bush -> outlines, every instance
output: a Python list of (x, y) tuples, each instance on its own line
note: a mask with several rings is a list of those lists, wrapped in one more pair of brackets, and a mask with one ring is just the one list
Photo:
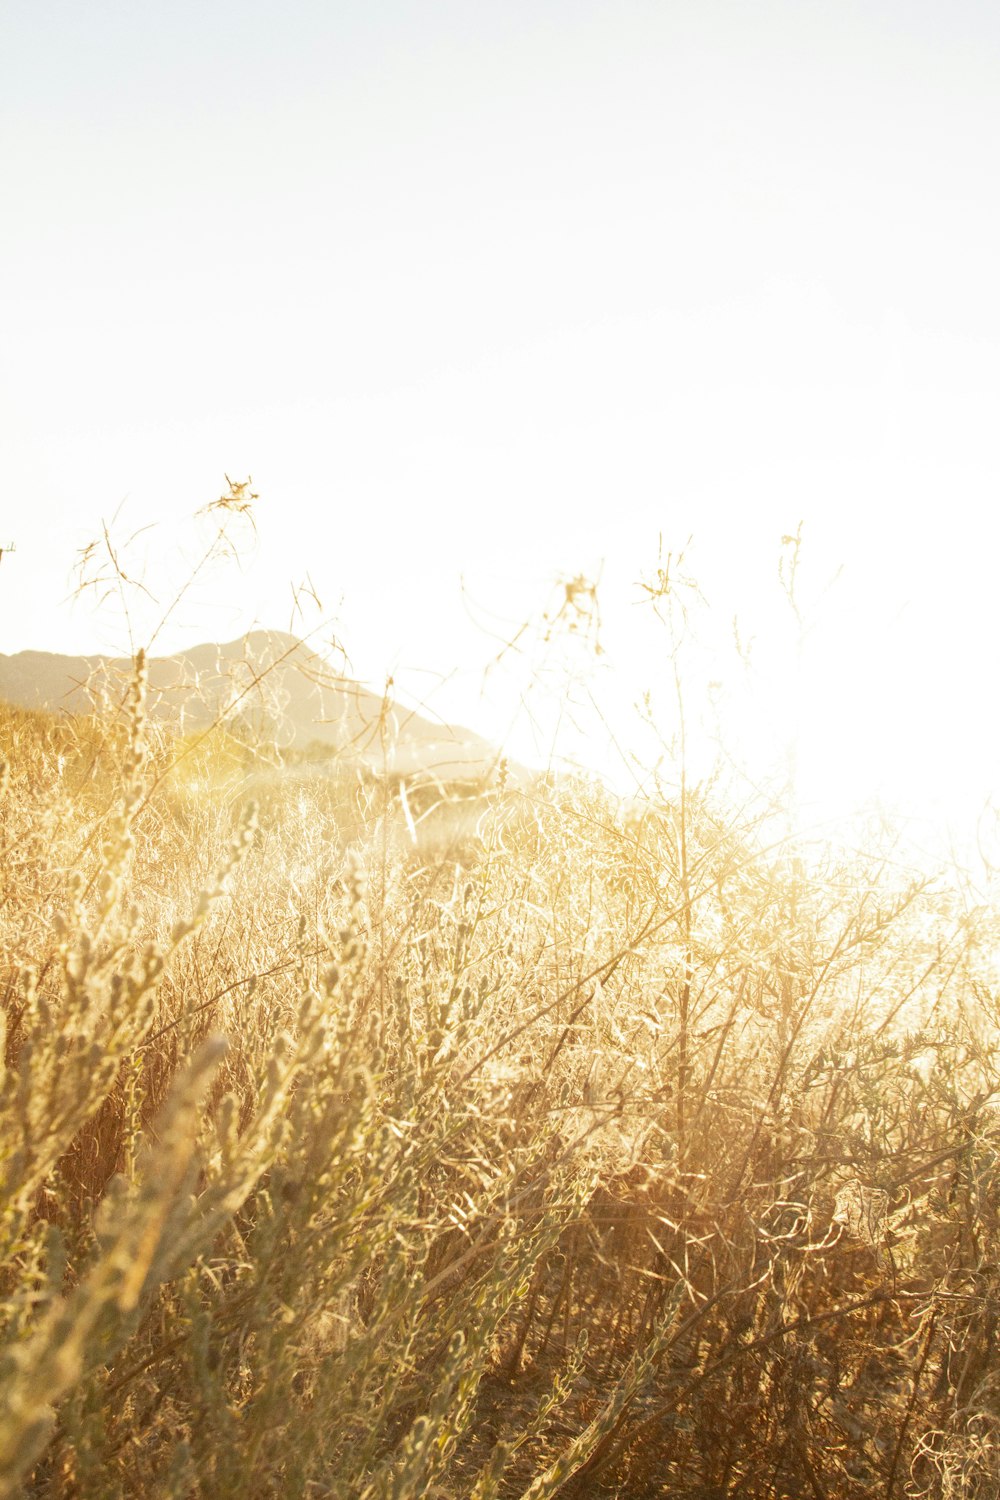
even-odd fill
[(782, 838), (705, 787), (623, 809), (596, 783), (568, 777), (478, 792), (473, 837), (463, 788), (456, 846), (415, 847), (391, 787), (340, 782), (335, 761), (320, 776), (270, 775), (259, 813), (236, 806), (259, 772), (237, 743), (220, 739), (217, 759), (146, 725), (139, 657), (125, 727), (2, 711), (7, 760), (0, 825), (4, 982), (1, 1494), (78, 1497), (122, 1495), (411, 1497), (996, 1495), (1000, 1469), (996, 1342), (1000, 1254), (994, 909), (972, 906), (959, 877), (907, 871), (879, 831), (822, 847)]

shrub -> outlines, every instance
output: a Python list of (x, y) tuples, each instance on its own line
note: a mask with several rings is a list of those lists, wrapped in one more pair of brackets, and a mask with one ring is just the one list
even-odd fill
[(972, 901), (959, 875), (910, 870), (878, 829), (822, 846), (771, 834), (763, 813), (738, 812), (710, 785), (622, 808), (595, 782), (563, 776), (477, 791), (473, 838), (465, 788), (456, 844), (414, 845), (393, 787), (322, 776), (269, 775), (258, 811), (237, 806), (261, 781), (258, 762), (232, 739), (192, 746), (146, 725), (140, 655), (123, 726), (1, 711), (7, 757), (0, 825), (4, 983), (0, 1494), (402, 1497), (995, 1495), (997, 1480), (998, 1185), (996, 911)]

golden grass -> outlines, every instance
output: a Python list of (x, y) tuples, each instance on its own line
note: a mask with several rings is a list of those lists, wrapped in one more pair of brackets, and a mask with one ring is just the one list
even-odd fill
[(994, 909), (974, 904), (957, 874), (929, 878), (900, 866), (892, 839), (767, 845), (764, 825), (702, 791), (622, 810), (593, 782), (549, 777), (525, 791), (494, 787), (460, 808), (454, 847), (440, 808), (433, 848), (415, 849), (392, 788), (316, 776), (266, 779), (258, 813), (241, 805), (254, 775), (229, 740), (216, 755), (156, 736), (144, 720), (138, 670), (126, 728), (1, 710), (7, 768), (0, 820), (4, 1010), (0, 1495), (269, 1497), (730, 1496), (995, 1496), (1000, 1488), (1000, 1380), (996, 1356), (1000, 1254)]

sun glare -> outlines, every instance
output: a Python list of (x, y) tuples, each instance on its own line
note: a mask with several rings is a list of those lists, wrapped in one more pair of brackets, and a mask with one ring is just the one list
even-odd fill
[(6, 2), (0, 6), (0, 255), (5, 296), (0, 375), (0, 1499), (361, 1497), (365, 1500), (708, 1500), (995, 1500), (1000, 1493), (1000, 634), (996, 624), (1000, 378), (1000, 7), (976, 1), (505, 0)]

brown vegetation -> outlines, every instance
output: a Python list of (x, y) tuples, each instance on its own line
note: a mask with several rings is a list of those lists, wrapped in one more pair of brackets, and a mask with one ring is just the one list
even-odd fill
[(995, 1353), (1000, 1267), (995, 966), (998, 918), (953, 874), (932, 879), (904, 868), (889, 834), (817, 846), (773, 835), (704, 789), (622, 810), (593, 782), (557, 778), (465, 796), (452, 845), (438, 796), (434, 840), (422, 846), (391, 784), (316, 774), (270, 778), (258, 813), (243, 806), (255, 770), (220, 733), (210, 754), (145, 725), (140, 661), (126, 728), (4, 710), (5, 791), (0, 814), (4, 1011), (0, 1495), (75, 1496), (586, 1497), (995, 1496), (1000, 1485), (1000, 1384)]

